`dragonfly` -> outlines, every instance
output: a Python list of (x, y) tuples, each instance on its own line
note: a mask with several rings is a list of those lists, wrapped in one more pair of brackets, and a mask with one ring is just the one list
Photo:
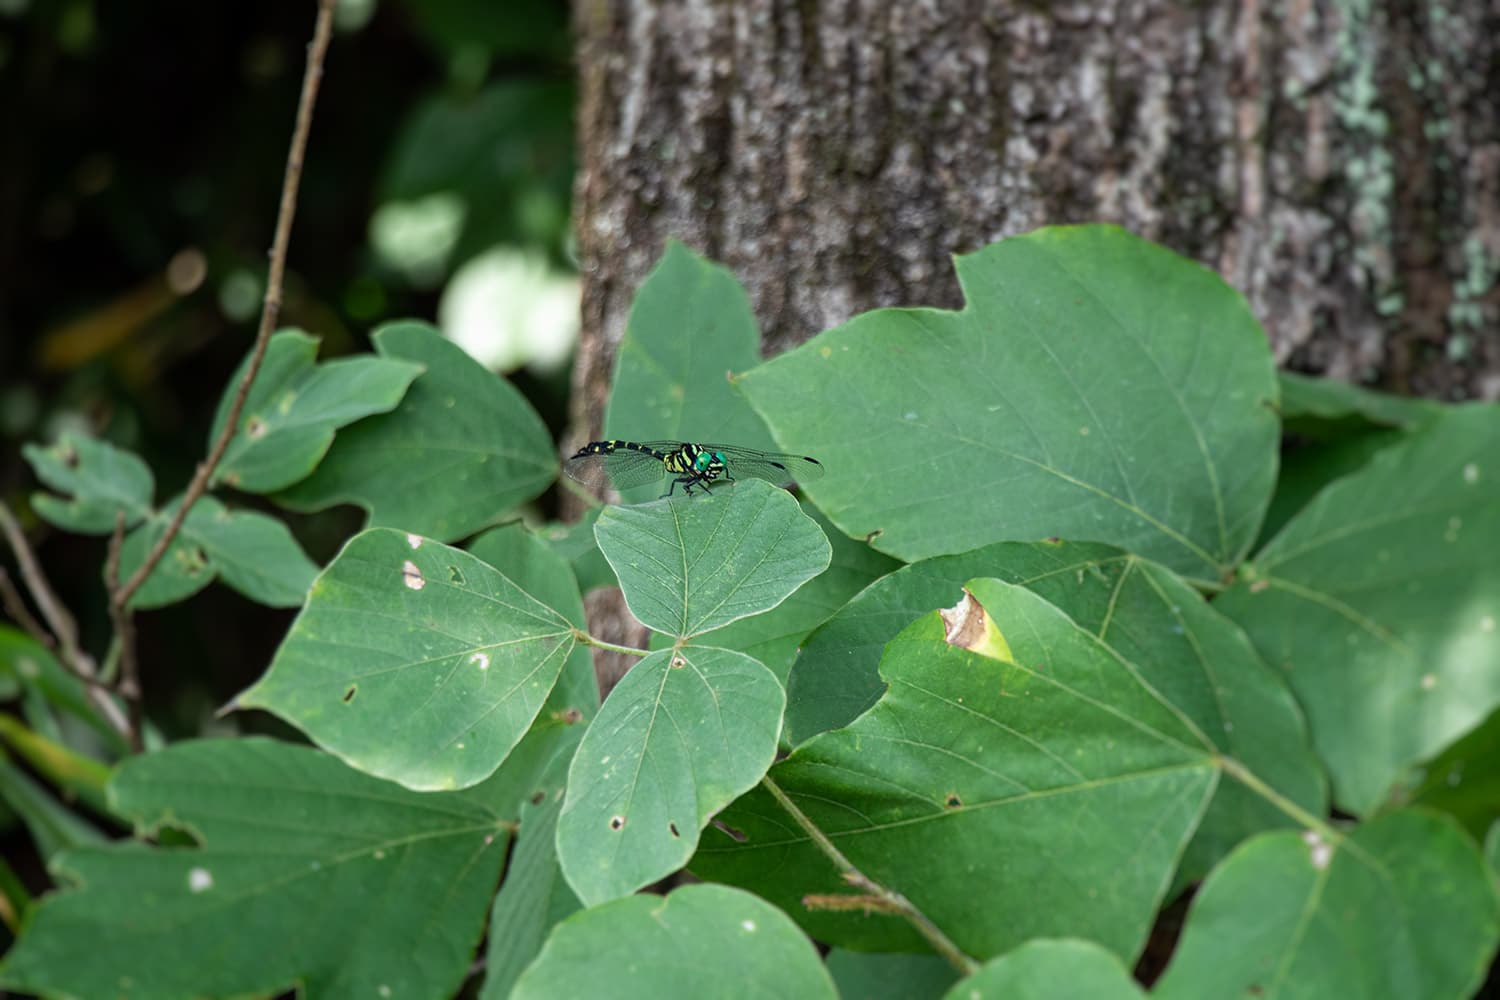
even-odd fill
[(810, 481), (822, 475), (825, 469), (819, 461), (808, 456), (767, 452), (743, 447), (669, 440), (647, 441), (604, 440), (587, 443), (563, 466), (570, 477), (588, 486), (598, 488), (611, 484), (618, 492), (672, 477), (663, 499), (671, 497), (679, 484), (691, 496), (695, 488), (706, 493), (716, 483), (735, 481), (739, 478), (759, 478), (780, 485)]

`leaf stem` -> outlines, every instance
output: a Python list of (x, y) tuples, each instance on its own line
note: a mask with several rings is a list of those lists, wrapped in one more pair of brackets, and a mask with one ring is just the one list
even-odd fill
[(573, 633), (576, 639), (583, 644), (622, 654), (643, 657), (649, 655), (650, 651), (616, 644), (595, 637), (583, 630), (574, 628)]
[(882, 904), (882, 908), (901, 915), (927, 940), (930, 945), (963, 975), (973, 974), (979, 967), (979, 963), (965, 953), (935, 924), (903, 895), (881, 885), (859, 871), (820, 828), (808, 817), (768, 774), (761, 779), (761, 783), (808, 836), (815, 846), (832, 862), (846, 882), (871, 894)]
[(1314, 815), (1267, 784), (1242, 763), (1232, 757), (1220, 756), (1218, 760), (1225, 772), (1268, 801), (1302, 826), (1316, 831), (1331, 842), (1341, 840), (1344, 836), (1327, 821)]

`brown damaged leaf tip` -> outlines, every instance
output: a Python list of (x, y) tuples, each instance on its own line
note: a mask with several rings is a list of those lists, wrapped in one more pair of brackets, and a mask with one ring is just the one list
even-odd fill
[(1002, 633), (979, 601), (965, 587), (963, 598), (952, 608), (939, 610), (945, 629), (945, 641), (949, 644), (1007, 662), (1014, 662), (1010, 648)]

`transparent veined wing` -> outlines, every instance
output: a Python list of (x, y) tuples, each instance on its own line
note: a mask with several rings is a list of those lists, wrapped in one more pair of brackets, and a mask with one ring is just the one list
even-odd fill
[(736, 446), (705, 443), (699, 446), (707, 450), (724, 454), (730, 477), (738, 478), (760, 478), (780, 485), (809, 482), (823, 476), (825, 468), (817, 459), (808, 456), (767, 452)]
[[(576, 481), (595, 489), (611, 486), (618, 491), (664, 480), (668, 473), (662, 461), (654, 455), (632, 450), (621, 449), (605, 453), (577, 454), (564, 463), (564, 472)], [(647, 444), (662, 455), (670, 452)], [(666, 442), (670, 445), (679, 446), (674, 442)]]

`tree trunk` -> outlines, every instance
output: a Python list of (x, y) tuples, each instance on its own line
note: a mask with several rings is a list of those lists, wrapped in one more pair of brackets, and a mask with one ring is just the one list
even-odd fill
[[(575, 381), (573, 432), (580, 441), (598, 434), (615, 353), (635, 289), (673, 235), (733, 270), (749, 291), (769, 356), (874, 306), (961, 304), (950, 256), (1049, 223), (1113, 221), (1215, 268), (1246, 295), (1284, 365), (1438, 398), (1500, 397), (1500, 293), (1500, 1), (1456, 0), (1442, 6), (1406, 0), (1229, 0), (1031, 4), (984, 0), (575, 0), (581, 87), (577, 233), (583, 281), (583, 333)], [(623, 604), (595, 595), (590, 611), (624, 629)]]
[(1500, 2), (1462, 0), (1440, 5), (1401, 0), (1273, 0), (1024, 4), (994, 0), (578, 0), (581, 171), (577, 189), (579, 249), (584, 278), (584, 330), (574, 415), (579, 434), (595, 432), (630, 298), (670, 234), (726, 265), (746, 284), (772, 354), (873, 306), (960, 304), (949, 256), (1051, 222), (1114, 221), (1215, 268), (1247, 296), (1283, 363), (1429, 396), (1500, 398), (1500, 293)]

